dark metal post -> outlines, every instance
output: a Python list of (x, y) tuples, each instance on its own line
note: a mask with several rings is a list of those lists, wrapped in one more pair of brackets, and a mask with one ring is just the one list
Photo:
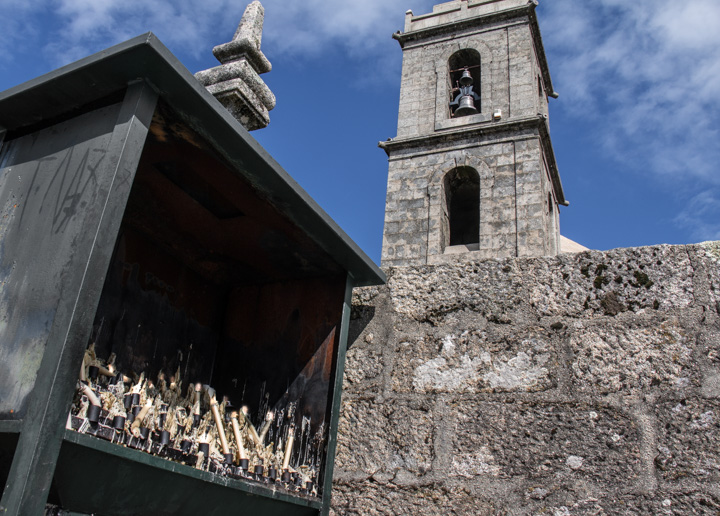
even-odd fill
[(330, 507), (335, 455), (336, 451), (342, 390), (345, 362), (348, 340), (349, 326), (352, 303), (352, 292), (354, 284), (350, 275), (348, 274), (346, 282), (338, 346), (334, 384), (332, 391), (332, 398), (327, 448), (325, 475), (323, 489), (323, 502), (321, 516), (328, 516)]
[(97, 212), (96, 226), (86, 228), (91, 241), (88, 258), (83, 270), (67, 271), (72, 278), (59, 304), (24, 420), (10, 472), (0, 505), (0, 514), (17, 515), (42, 515), (60, 449), (80, 363), (84, 352), (124, 211), (147, 134), (157, 102), (158, 95), (146, 82), (139, 81), (129, 84), (107, 149), (109, 158), (98, 172), (99, 186), (107, 193), (97, 206), (87, 208)]

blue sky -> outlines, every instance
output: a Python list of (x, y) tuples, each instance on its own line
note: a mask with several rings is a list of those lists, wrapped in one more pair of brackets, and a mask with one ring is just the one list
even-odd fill
[[(551, 100), (551, 134), (569, 207), (561, 209), (561, 233), (593, 249), (720, 240), (720, 0), (540, 0), (538, 15), (558, 100)], [(265, 28), (262, 47), (274, 70), (262, 76), (279, 99), (268, 128), (251, 133), (377, 263), (380, 255), (387, 170), (386, 156), (376, 142), (395, 136), (402, 50), (390, 34), (403, 27), (405, 10), (428, 13), (436, 2), (415, 0), (304, 0), (265, 0)], [(153, 30), (192, 72), (217, 65), (210, 48), (231, 39), (246, 5), (245, 1), (204, 0), (0, 0), (0, 91), (136, 35)]]

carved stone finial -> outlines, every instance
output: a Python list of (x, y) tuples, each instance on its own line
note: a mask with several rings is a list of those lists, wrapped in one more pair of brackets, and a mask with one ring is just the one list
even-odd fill
[(260, 49), (264, 19), (264, 9), (261, 3), (256, 0), (247, 6), (243, 16), (234, 36), (232, 40), (237, 40), (246, 39), (252, 42), (257, 49)]
[(264, 9), (261, 3), (256, 0), (247, 6), (232, 41), (213, 47), (213, 53), (221, 65), (195, 74), (196, 78), (250, 131), (268, 126), (269, 121), (268, 111), (275, 107), (275, 97), (258, 75), (271, 70), (271, 65), (260, 49), (264, 16)]
[(261, 74), (271, 70), (271, 64), (260, 50), (264, 18), (264, 9), (261, 3), (256, 0), (248, 5), (237, 29), (232, 41), (213, 48), (213, 54), (223, 64), (236, 61), (244, 57), (252, 64), (257, 73)]

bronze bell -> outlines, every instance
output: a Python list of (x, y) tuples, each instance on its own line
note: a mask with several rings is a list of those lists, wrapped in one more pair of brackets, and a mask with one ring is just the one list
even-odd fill
[(472, 115), (478, 113), (474, 103), (473, 96), (465, 95), (460, 98), (458, 107), (453, 114), (457, 117)]
[(462, 74), (461, 78), (459, 80), (460, 85), (463, 86), (469, 86), (473, 84), (473, 79), (468, 69), (465, 69)]

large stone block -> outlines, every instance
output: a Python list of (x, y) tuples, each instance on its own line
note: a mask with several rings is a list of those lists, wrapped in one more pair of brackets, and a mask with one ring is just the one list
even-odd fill
[[(549, 514), (559, 516), (635, 515), (716, 515), (720, 507), (720, 499), (715, 495), (691, 489), (680, 491), (660, 492), (649, 494), (630, 494), (609, 497), (605, 496), (593, 496), (592, 492), (583, 498), (569, 499), (562, 503), (544, 503), (531, 514)], [(551, 502), (551, 498), (556, 498), (559, 493), (553, 492), (544, 502)]]
[[(407, 267), (393, 269), (388, 281), (393, 307), (398, 313), (407, 315), (421, 321), (440, 322), (447, 313), (465, 310), (477, 312), (492, 318), (512, 321), (510, 316), (524, 301), (524, 290), (522, 274), (515, 263), (511, 260), (504, 261), (489, 260), (480, 262), (443, 266)], [(487, 286), (492, 288), (481, 288)]]
[(399, 487), (392, 484), (383, 485), (372, 481), (354, 483), (338, 483), (334, 484), (331, 515), (384, 516), (427, 516), (450, 515), (487, 516), (499, 514), (494, 500), (465, 488), (448, 488), (441, 485), (431, 484), (414, 487)]
[(339, 439), (335, 462), (336, 475), (345, 472), (352, 472), (358, 475), (370, 476), (379, 471), (386, 469), (390, 454), (385, 427), (386, 419), (382, 413), (382, 407), (375, 403), (374, 398), (366, 399), (359, 399), (343, 396), (338, 434), (343, 437)]
[(363, 398), (345, 397), (342, 404), (339, 433), (344, 438), (339, 440), (335, 466), (342, 472), (350, 472), (354, 475), (363, 475), (367, 477), (381, 473), (393, 475), (423, 476), (430, 470), (434, 456), (433, 434), (434, 430), (432, 409), (428, 401), (396, 400), (389, 404), (375, 398)]
[(397, 344), (392, 375), (392, 389), (398, 392), (448, 393), (506, 392), (535, 392), (549, 389), (557, 385), (558, 347), (551, 334), (542, 328), (532, 328), (520, 332), (515, 328), (509, 328), (504, 325), (485, 324), (470, 314), (461, 314), (445, 329), (429, 330), (417, 336), (403, 339)]
[(613, 316), (625, 311), (640, 312), (651, 310), (670, 310), (686, 308), (693, 303), (693, 270), (685, 246), (660, 246), (613, 250), (604, 252), (590, 251), (527, 262), (525, 281), (529, 287), (529, 300), (540, 316), (557, 316), (590, 317), (603, 314)]
[(463, 399), (455, 404), (451, 418), (455, 425), (452, 452), (451, 475), (466, 478), (491, 476), (502, 478), (590, 481), (600, 486), (607, 492), (623, 490), (637, 478), (640, 472), (640, 452), (639, 433), (633, 420), (616, 410), (599, 406), (590, 407), (582, 404), (567, 404), (480, 402)]
[(671, 320), (650, 322), (646, 327), (633, 327), (626, 322), (598, 323), (587, 326), (577, 322), (568, 330), (573, 357), (571, 369), (577, 390), (584, 393), (605, 394), (613, 392), (636, 393), (653, 388), (663, 388), (682, 389), (700, 381), (693, 355), (694, 336)]
[(344, 389), (348, 391), (356, 389), (362, 389), (366, 393), (369, 389), (367, 381), (379, 378), (383, 369), (383, 345), (376, 341), (373, 332), (363, 333), (363, 337), (358, 339), (348, 350), (346, 356), (346, 362), (344, 380)]
[(709, 278), (709, 292), (711, 307), (715, 309), (716, 313), (720, 315), (720, 242), (716, 241), (714, 242), (707, 242), (703, 243), (698, 246), (705, 258), (705, 263)]
[(343, 389), (347, 393), (361, 390), (364, 394), (377, 393), (384, 368), (384, 354), (391, 331), (393, 316), (387, 309), (387, 301), (388, 297), (386, 289), (377, 286), (354, 289), (353, 294), (348, 339), (348, 349), (346, 355)]
[[(678, 491), (665, 491), (647, 495), (640, 494), (633, 496), (623, 496), (616, 500), (601, 500), (601, 506), (607, 514), (641, 514), (664, 515), (716, 515), (720, 513), (720, 499), (717, 495), (703, 492), (691, 488)], [(571, 506), (570, 513), (574, 514)]]
[(716, 487), (720, 481), (720, 457), (718, 453), (718, 445), (720, 441), (720, 401), (714, 400), (688, 399), (677, 402), (668, 402), (659, 404), (656, 409), (656, 416), (659, 423), (658, 442), (658, 454), (655, 459), (655, 464), (663, 479), (671, 481), (682, 480), (694, 480), (713, 483)]

